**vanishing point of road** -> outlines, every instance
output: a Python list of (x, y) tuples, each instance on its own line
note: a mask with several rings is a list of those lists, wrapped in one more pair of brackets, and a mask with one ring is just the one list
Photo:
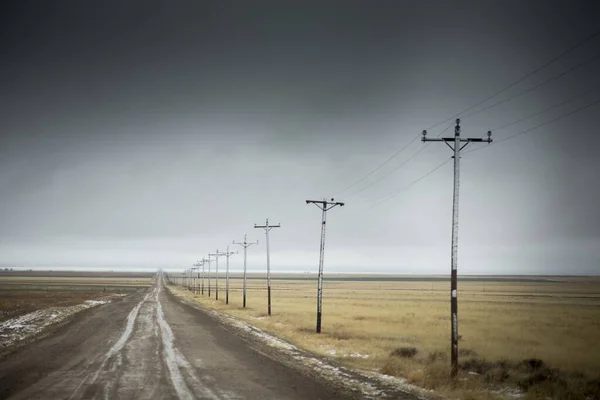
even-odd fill
[(159, 275), (156, 285), (147, 291), (125, 297), (120, 300), (88, 310), (47, 337), (23, 347), (0, 363), (0, 399), (221, 399), (225, 400), (234, 399), (352, 399), (356, 395), (300, 372), (253, 348), (245, 341), (206, 313), (179, 302), (162, 286), (162, 279)]

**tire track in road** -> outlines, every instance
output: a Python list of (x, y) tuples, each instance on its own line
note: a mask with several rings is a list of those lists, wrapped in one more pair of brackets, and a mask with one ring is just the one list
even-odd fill
[(163, 356), (169, 370), (170, 378), (180, 400), (186, 400), (195, 398), (186, 382), (182, 373), (182, 369), (186, 374), (194, 383), (194, 392), (198, 392), (203, 399), (212, 399), (217, 400), (225, 398), (229, 398), (229, 396), (224, 397), (218, 395), (207, 387), (197, 378), (192, 366), (182, 353), (174, 346), (174, 335), (171, 328), (165, 318), (158, 295), (162, 286), (162, 279), (160, 279), (157, 285), (158, 289), (156, 293), (157, 315), (157, 321), (160, 328), (163, 347)]
[(109, 400), (115, 398), (154, 398), (175, 397), (181, 400), (191, 400), (197, 398), (215, 400), (239, 398), (224, 392), (217, 393), (206, 386), (206, 382), (198, 377), (197, 371), (175, 345), (175, 338), (172, 330), (164, 315), (159, 296), (162, 284), (160, 277), (156, 285), (128, 314), (124, 330), (114, 344), (100, 359), (101, 363), (83, 378), (69, 399), (88, 398)]
[[(103, 361), (97, 369), (91, 380), (88, 381), (89, 377), (89, 374), (87, 374), (69, 398), (71, 400), (75, 398), (84, 385), (91, 386), (95, 384), (100, 374), (103, 370), (107, 362), (116, 355), (121, 352), (131, 335), (140, 309), (143, 303), (147, 301), (150, 296), (157, 289), (155, 288), (153, 292), (149, 292), (131, 311), (128, 316), (125, 329), (117, 341), (103, 357)], [(118, 364), (121, 360), (117, 359)]]

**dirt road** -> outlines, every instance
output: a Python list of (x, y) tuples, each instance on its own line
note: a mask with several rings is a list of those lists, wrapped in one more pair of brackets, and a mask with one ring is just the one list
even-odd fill
[(83, 312), (77, 319), (46, 338), (27, 346), (0, 363), (0, 398), (23, 399), (286, 399), (342, 399), (353, 398), (351, 394), (323, 383), (250, 348), (246, 342), (206, 314), (179, 303), (163, 288), (159, 277), (157, 285), (150, 290)]

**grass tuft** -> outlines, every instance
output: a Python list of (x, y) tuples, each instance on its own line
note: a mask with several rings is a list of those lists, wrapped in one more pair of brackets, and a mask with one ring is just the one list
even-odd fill
[(418, 349), (414, 347), (402, 347), (394, 349), (391, 353), (391, 355), (394, 356), (402, 358), (412, 358), (417, 355), (418, 351)]

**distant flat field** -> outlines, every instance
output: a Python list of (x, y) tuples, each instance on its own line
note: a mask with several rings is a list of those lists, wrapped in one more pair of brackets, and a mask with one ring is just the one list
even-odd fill
[(89, 276), (85, 277), (45, 277), (41, 276), (37, 277), (17, 276), (0, 276), (0, 287), (11, 285), (71, 285), (75, 286), (80, 285), (99, 285), (122, 286), (147, 286), (151, 284), (152, 280), (150, 277), (146, 278), (132, 278), (128, 277), (120, 278), (92, 277)]
[(57, 289), (61, 288), (65, 290), (80, 290), (81, 288), (106, 287), (112, 289), (119, 287), (142, 287), (151, 285), (154, 273), (145, 273), (111, 272), (103, 271), (99, 272), (81, 271), (18, 271), (8, 272), (2, 271), (0, 274), (0, 290), (25, 289)]
[(27, 271), (23, 270), (11, 271), (6, 271), (0, 270), (0, 278), (12, 276), (19, 277), (77, 277), (81, 278), (85, 277), (100, 278), (98, 277), (113, 278), (150, 278), (156, 274), (153, 272), (138, 272), (116, 271), (83, 271), (85, 270), (77, 271), (43, 270)]
[(125, 274), (107, 276), (103, 273), (68, 271), (66, 275), (59, 272), (54, 276), (48, 276), (53, 273), (49, 271), (21, 271), (16, 273), (4, 272), (0, 273), (0, 322), (12, 318), (38, 310), (50, 307), (64, 307), (79, 304), (87, 300), (93, 300), (116, 294), (126, 294), (151, 285), (153, 280), (151, 274), (144, 276)]
[[(248, 308), (242, 308), (242, 283), (240, 279), (230, 280), (230, 305), (225, 305), (225, 278), (221, 275), (219, 281), (219, 301), (215, 300), (215, 276), (212, 272), (212, 297), (208, 299), (206, 279), (204, 296), (178, 287), (174, 289), (208, 307), (242, 318), (303, 348), (335, 358), (344, 363), (369, 370), (377, 369), (389, 374), (407, 377), (411, 382), (437, 389), (447, 374), (450, 334), (450, 286), (448, 277), (403, 277), (383, 276), (358, 278), (354, 275), (327, 275), (324, 283), (323, 300), (323, 333), (315, 334), (317, 285), (315, 276), (300, 274), (290, 279), (278, 274), (272, 282), (272, 317), (267, 315), (266, 280), (255, 275), (248, 282)], [(481, 277), (471, 280), (463, 278), (459, 281), (458, 314), (460, 340), (459, 345), (462, 377), (470, 381), (506, 380), (515, 384), (526, 381), (518, 364), (527, 359), (539, 359), (551, 368), (583, 374), (591, 379), (600, 376), (600, 277)], [(555, 389), (561, 385), (549, 385), (549, 391), (529, 398), (558, 398)], [(483, 364), (493, 372), (482, 372), (477, 365), (486, 362), (494, 364)], [(407, 351), (413, 347), (415, 356), (401, 356)], [(579, 381), (573, 381), (572, 387), (582, 386)], [(474, 369), (482, 375), (468, 375)], [(182, 282), (175, 277), (171, 275), (171, 282)], [(462, 394), (450, 393), (462, 398)]]

